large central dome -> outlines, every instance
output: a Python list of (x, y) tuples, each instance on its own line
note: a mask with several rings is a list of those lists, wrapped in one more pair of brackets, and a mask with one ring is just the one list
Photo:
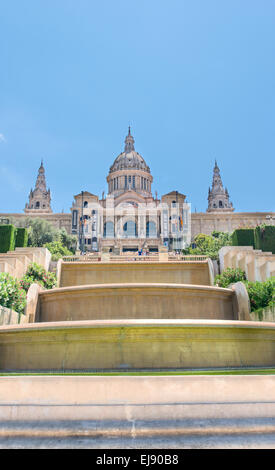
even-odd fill
[(124, 152), (118, 155), (113, 164), (110, 168), (110, 173), (115, 171), (127, 169), (136, 169), (145, 171), (150, 173), (150, 169), (143, 158), (139, 153), (135, 151), (134, 144), (134, 139), (131, 133), (130, 127), (129, 126), (128, 134), (125, 139), (125, 145)]
[(125, 143), (124, 152), (118, 155), (110, 169), (107, 177), (108, 187), (108, 194), (111, 194), (116, 197), (131, 190), (147, 198), (151, 196), (151, 184), (153, 180), (149, 167), (141, 155), (135, 151), (134, 142), (130, 127), (129, 126), (128, 134), (125, 139)]

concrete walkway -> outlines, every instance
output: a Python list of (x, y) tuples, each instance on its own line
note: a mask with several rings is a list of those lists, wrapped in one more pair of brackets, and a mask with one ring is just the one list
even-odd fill
[(260, 376), (249, 376), (141, 376), (137, 377), (129, 376), (21, 376), (0, 378), (0, 448), (141, 448), (275, 448), (275, 375)]

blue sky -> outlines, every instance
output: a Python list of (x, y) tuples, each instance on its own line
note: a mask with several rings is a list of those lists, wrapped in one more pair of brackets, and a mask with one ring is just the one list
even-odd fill
[(107, 189), (106, 178), (110, 165), (123, 148), (128, 125), (131, 124), (136, 143), (136, 150), (143, 155), (154, 177), (153, 188), (160, 195), (175, 189), (186, 194), (193, 210), (206, 211), (208, 188), (212, 181), (214, 159), (219, 164), (223, 181), (228, 189), (236, 211), (275, 211), (274, 180), (275, 166), (275, 0), (100, 0), (3, 0), (1, 4), (0, 51), (1, 62), (0, 77), (0, 212), (22, 212), (30, 190), (34, 186), (41, 158), (45, 162), (47, 181), (52, 193), (52, 205), (54, 212), (69, 211), (74, 194), (84, 190), (100, 195)]

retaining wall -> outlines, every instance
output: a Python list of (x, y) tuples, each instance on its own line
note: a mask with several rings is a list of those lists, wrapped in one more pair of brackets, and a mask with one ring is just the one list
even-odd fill
[(257, 281), (262, 281), (262, 282), (275, 275), (275, 256), (270, 252), (263, 252), (260, 250), (253, 250), (253, 247), (226, 246), (219, 250), (220, 270), (222, 271), (228, 268), (239, 268), (245, 271), (247, 280), (254, 282)]
[(195, 286), (176, 284), (100, 284), (88, 286), (70, 287), (41, 291), (39, 294), (37, 311), (35, 321), (43, 322), (58, 321), (69, 321), (107, 319), (162, 319), (195, 318), (232, 320), (237, 319), (249, 319), (248, 310), (248, 300), (247, 305), (246, 317), (240, 318), (238, 306), (234, 304), (235, 293), (233, 290), (210, 286)]
[(132, 283), (170, 283), (204, 285), (213, 285), (213, 276), (207, 259), (206, 261), (196, 262), (192, 261), (188, 262), (184, 261), (157, 262), (151, 261), (139, 263), (137, 262), (77, 262), (60, 262), (58, 265), (58, 271), (59, 287), (75, 286), (95, 284)]
[(12, 370), (21, 371), (37, 370), (41, 371), (104, 370), (147, 369), (151, 370), (172, 369), (246, 367), (275, 367), (275, 324), (263, 322), (244, 322), (200, 320), (116, 320), (111, 321), (63, 322), (5, 326), (0, 327), (0, 371)]

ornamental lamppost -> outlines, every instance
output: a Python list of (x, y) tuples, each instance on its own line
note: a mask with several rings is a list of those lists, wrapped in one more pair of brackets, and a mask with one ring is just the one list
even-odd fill
[(84, 252), (84, 228), (83, 211), (83, 203), (84, 205), (83, 196), (84, 198), (83, 193), (85, 192), (81, 191), (81, 211), (81, 223), (79, 227), (79, 247), (82, 255)]

